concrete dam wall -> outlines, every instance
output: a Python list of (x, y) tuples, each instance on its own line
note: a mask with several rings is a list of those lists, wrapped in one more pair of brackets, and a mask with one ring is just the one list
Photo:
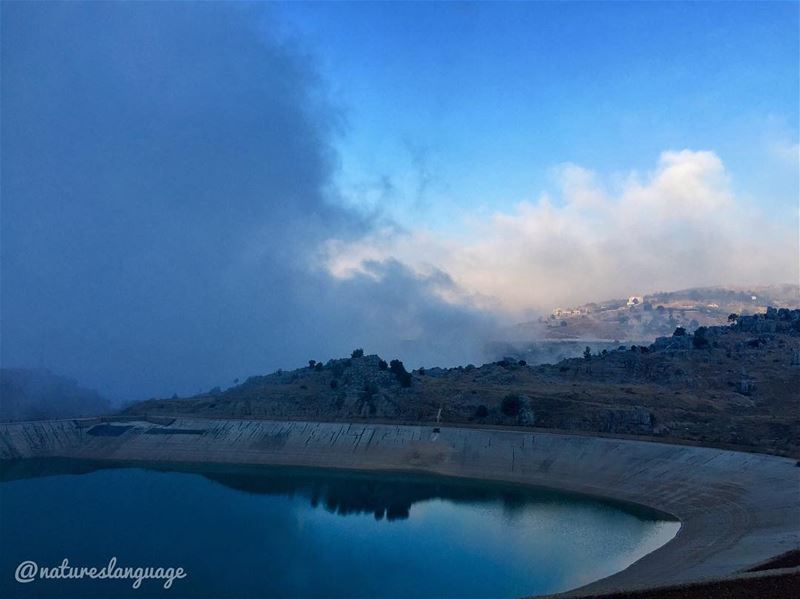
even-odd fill
[(444, 427), (437, 433), (429, 426), (196, 419), (154, 420), (70, 420), (0, 424), (0, 460), (34, 457), (65, 457), (108, 460), (287, 465), (382, 470), (415, 470), (454, 476), (528, 484), (578, 492), (644, 505), (681, 519), (681, 530), (673, 540), (621, 572), (580, 589), (588, 593), (650, 585), (668, 584), (728, 575), (800, 545), (800, 469), (792, 459), (707, 448), (561, 434)]

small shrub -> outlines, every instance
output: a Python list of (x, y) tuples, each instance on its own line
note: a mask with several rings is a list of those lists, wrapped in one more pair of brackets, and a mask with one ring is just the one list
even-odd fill
[(479, 418), (482, 419), (487, 417), (488, 415), (488, 408), (484, 405), (479, 405), (476, 409), (475, 414), (475, 418)]
[(675, 337), (684, 336), (686, 335), (686, 331), (684, 327), (677, 327), (673, 333), (674, 338)]
[(336, 389), (338, 388), (339, 384), (337, 379), (332, 379), (330, 382), (330, 388), (335, 390)]
[(316, 360), (312, 360), (314, 359), (308, 361), (308, 365), (310, 369), (314, 369), (316, 365)]
[(368, 382), (365, 384), (361, 394), (361, 399), (368, 402), (372, 402), (374, 395), (378, 392), (378, 387), (374, 383)]
[(509, 394), (504, 397), (501, 404), (501, 411), (507, 416), (513, 417), (518, 415), (522, 407), (522, 402), (519, 396), (515, 394)]

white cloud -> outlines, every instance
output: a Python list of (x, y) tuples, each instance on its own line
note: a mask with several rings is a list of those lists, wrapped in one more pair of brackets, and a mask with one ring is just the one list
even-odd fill
[(774, 223), (734, 196), (723, 162), (712, 152), (682, 150), (663, 152), (654, 171), (644, 175), (630, 173), (614, 190), (605, 187), (594, 173), (571, 163), (556, 168), (559, 190), (557, 202), (545, 194), (537, 202), (520, 202), (511, 213), (496, 213), (482, 222), (463, 214), (469, 225), (456, 235), (442, 236), (424, 227), (409, 231), (382, 229), (353, 243), (330, 239), (324, 248), (327, 267), (338, 279), (376, 271), (368, 267), (369, 263), (396, 260), (423, 276), (438, 271), (447, 273), (455, 283), (440, 295), (451, 303), (467, 303), (516, 316), (527, 311), (642, 292), (715, 284), (764, 284), (798, 281), (798, 223)]

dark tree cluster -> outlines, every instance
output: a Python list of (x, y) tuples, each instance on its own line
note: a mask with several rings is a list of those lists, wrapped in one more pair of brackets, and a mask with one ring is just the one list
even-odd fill
[(707, 338), (706, 339), (707, 327), (702, 327), (696, 328), (692, 341), (694, 349), (703, 349), (709, 347), (709, 342)]
[(397, 359), (392, 359), (389, 365), (390, 370), (395, 376), (400, 383), (402, 387), (410, 387), (412, 380), (411, 375), (405, 368), (402, 362)]

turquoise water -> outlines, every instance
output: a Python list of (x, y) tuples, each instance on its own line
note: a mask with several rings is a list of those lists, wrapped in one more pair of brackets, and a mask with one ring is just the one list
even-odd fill
[[(675, 536), (678, 523), (589, 498), (508, 485), (476, 483), (430, 476), (380, 474), (263, 467), (212, 467), (171, 469), (164, 467), (100, 467), (95, 463), (47, 460), (4, 463), (0, 468), (0, 596), (103, 597), (512, 597), (566, 590), (616, 572)], [(137, 591), (130, 580), (55, 579), (18, 583), (13, 576), (19, 563), (29, 559), (49, 568), (60, 565), (66, 557), (70, 566), (104, 567), (115, 556), (119, 566), (183, 567), (187, 575), (164, 590), (161, 580), (143, 580)]]

